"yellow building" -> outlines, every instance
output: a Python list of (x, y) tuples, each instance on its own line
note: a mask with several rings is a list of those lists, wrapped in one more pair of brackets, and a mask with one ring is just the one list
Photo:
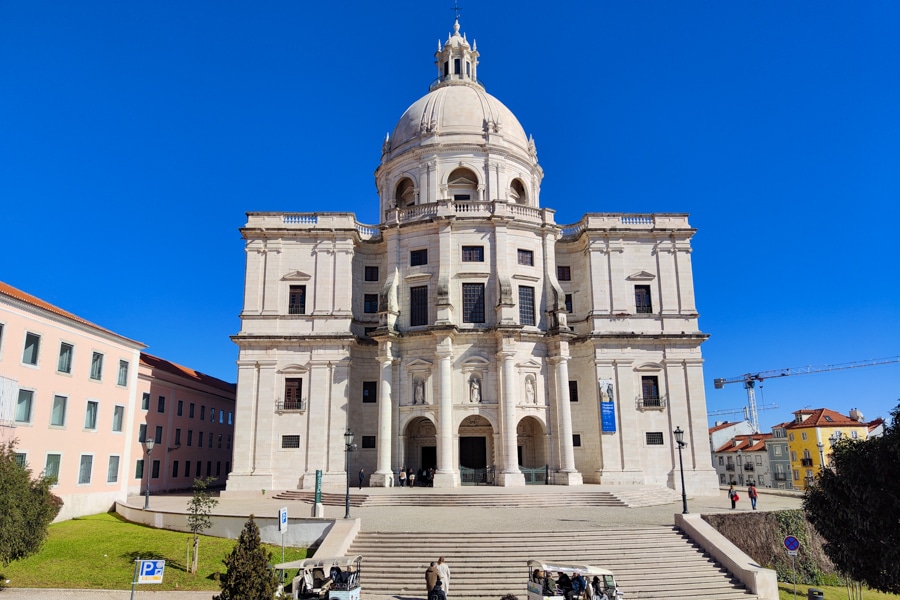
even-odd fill
[(806, 489), (818, 471), (831, 465), (832, 445), (839, 439), (843, 437), (854, 439), (866, 439), (869, 427), (862, 420), (862, 415), (853, 409), (850, 417), (825, 408), (818, 409), (802, 409), (794, 412), (795, 420), (786, 426), (790, 453), (794, 489)]

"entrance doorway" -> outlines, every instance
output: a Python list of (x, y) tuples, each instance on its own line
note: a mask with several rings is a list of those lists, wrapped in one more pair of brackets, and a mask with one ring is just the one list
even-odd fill
[(436, 446), (421, 446), (421, 465), (423, 470), (426, 470), (430, 468), (437, 468), (437, 457)]
[(486, 437), (459, 437), (459, 464), (463, 467), (474, 469), (482, 469), (487, 466), (486, 447)]

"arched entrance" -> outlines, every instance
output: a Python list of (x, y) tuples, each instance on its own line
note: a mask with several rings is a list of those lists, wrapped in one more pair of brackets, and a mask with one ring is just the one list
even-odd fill
[(525, 475), (526, 483), (546, 483), (546, 470), (548, 462), (546, 438), (543, 425), (538, 418), (528, 416), (519, 421), (517, 428), (518, 461), (521, 470)]
[(461, 422), (458, 430), (459, 446), (459, 458), (460, 480), (463, 485), (480, 484), (493, 484), (494, 450), (494, 438), (492, 425), (485, 417), (478, 415), (471, 415)]
[(437, 454), (436, 431), (435, 425), (426, 417), (416, 417), (409, 422), (405, 429), (405, 466), (416, 471), (420, 469), (437, 468)]

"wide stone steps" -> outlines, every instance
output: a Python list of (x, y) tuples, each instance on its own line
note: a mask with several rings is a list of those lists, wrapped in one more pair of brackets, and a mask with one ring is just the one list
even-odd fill
[(424, 572), (429, 562), (442, 554), (451, 566), (450, 598), (495, 599), (509, 593), (525, 597), (528, 572), (527, 561), (532, 558), (561, 562), (586, 563), (612, 570), (627, 600), (637, 599), (742, 600), (754, 598), (723, 568), (674, 528), (661, 526), (628, 529), (606, 528), (591, 531), (446, 533), (360, 532), (351, 547), (350, 553), (363, 555), (363, 589), (374, 594), (424, 598)]
[[(460, 507), (545, 508), (622, 507), (627, 505), (612, 493), (604, 491), (540, 494), (494, 493), (483, 493), (475, 495), (435, 493), (421, 493), (403, 488), (396, 488), (396, 493), (372, 495), (364, 494), (351, 494), (350, 501), (351, 505), (357, 507), (436, 507), (449, 506)], [(314, 492), (290, 490), (281, 492), (273, 497), (280, 500), (293, 500), (314, 503)], [(322, 504), (330, 506), (343, 506), (347, 500), (345, 494), (329, 493), (322, 493)]]

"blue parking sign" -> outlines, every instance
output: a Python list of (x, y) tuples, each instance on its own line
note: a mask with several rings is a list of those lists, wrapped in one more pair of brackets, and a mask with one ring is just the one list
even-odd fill
[(141, 560), (139, 566), (138, 577), (137, 584), (162, 584), (165, 565), (165, 560)]

